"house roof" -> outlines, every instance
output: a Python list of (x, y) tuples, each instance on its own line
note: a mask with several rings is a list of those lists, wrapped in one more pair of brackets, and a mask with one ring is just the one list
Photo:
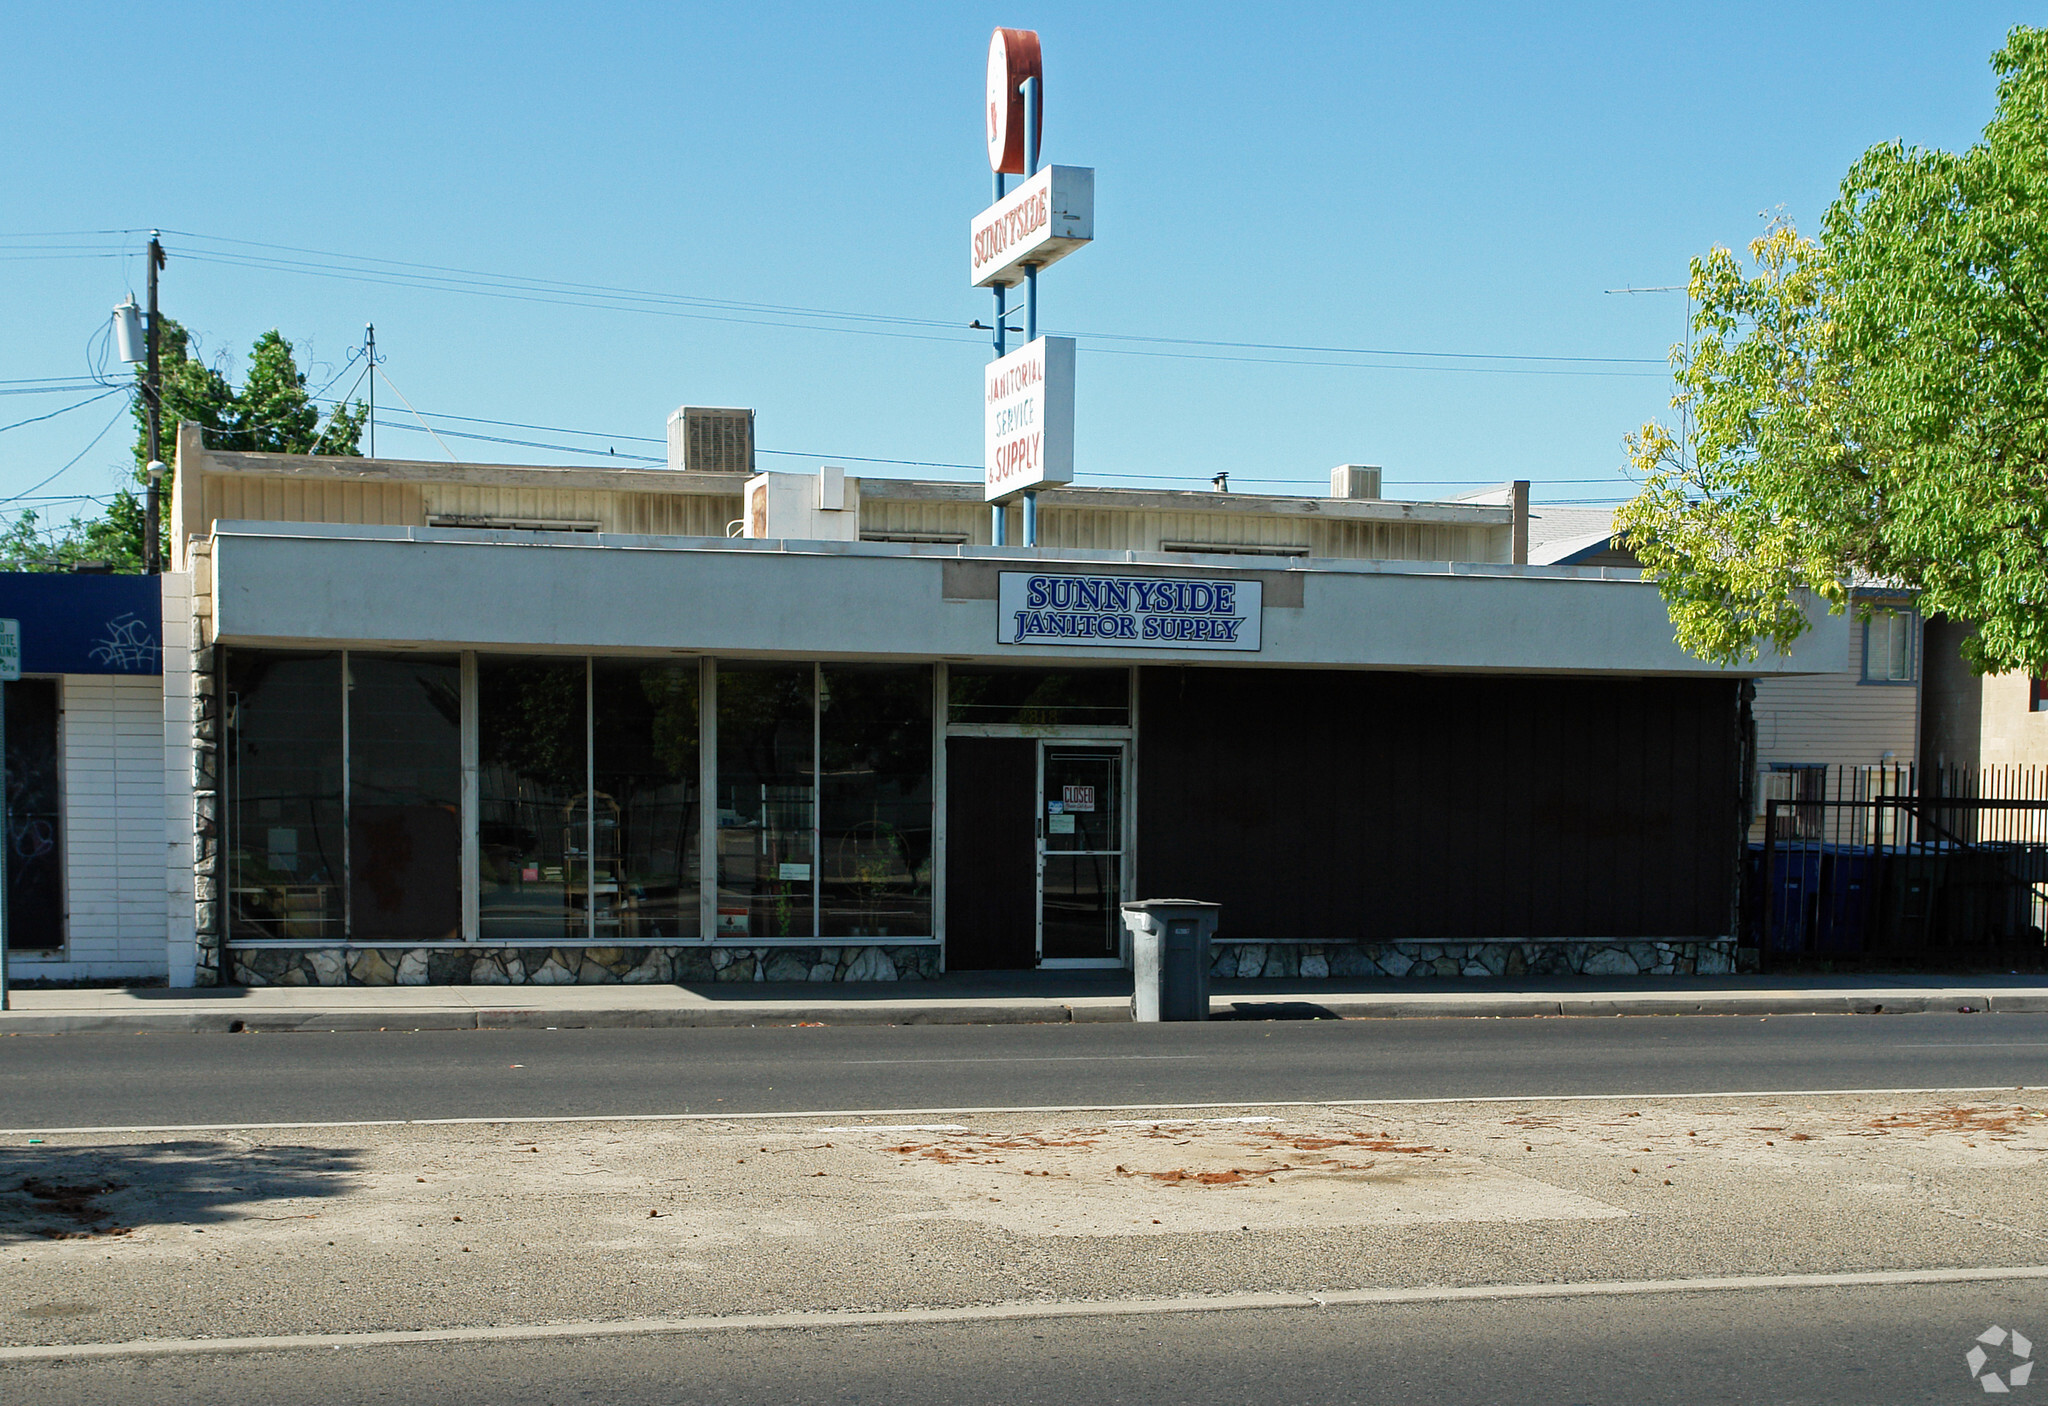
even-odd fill
[(1581, 559), (1612, 549), (1614, 507), (1598, 505), (1549, 505), (1532, 503), (1529, 510), (1528, 537), (1528, 559), (1531, 564), (1554, 565), (1576, 564)]

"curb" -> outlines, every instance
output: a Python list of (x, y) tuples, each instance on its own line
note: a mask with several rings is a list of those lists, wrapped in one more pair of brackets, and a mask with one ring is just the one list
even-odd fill
[[(839, 1026), (1077, 1024), (1130, 1023), (1132, 1014), (1126, 999), (1108, 998), (1087, 1003), (876, 1002), (836, 1005), (578, 1009), (471, 1008), (203, 1011), (84, 1013), (0, 1013), (0, 1035), (159, 1033), (284, 1033), (484, 1030), (737, 1028), (807, 1024)], [(1483, 1018), (1962, 1013), (2048, 1013), (2048, 992), (2019, 992), (2008, 995), (1886, 993), (1881, 997), (1821, 992), (1812, 994), (1663, 995), (1537, 998), (1333, 997), (1327, 1000), (1216, 997), (1211, 1018), (1225, 1020)]]

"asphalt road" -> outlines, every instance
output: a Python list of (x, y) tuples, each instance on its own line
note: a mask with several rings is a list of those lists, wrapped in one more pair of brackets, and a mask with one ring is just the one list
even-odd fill
[(1101, 1105), (1254, 1104), (1302, 1100), (2048, 1086), (2048, 1014), (1921, 1015), (1222, 1022), (1194, 1025), (947, 1026), (198, 1035), (156, 1034), (0, 1037), (0, 1128), (105, 1127), (265, 1122)]
[[(1705, 1401), (1793, 1403), (1958, 1402), (1985, 1398), (1965, 1359), (1976, 1338), (1994, 1323), (2048, 1344), (2048, 1305), (2038, 1283), (1667, 1294), (1539, 1301), (1434, 1304), (533, 1341), (0, 1365), (0, 1397), (24, 1406), (136, 1401), (337, 1406), (360, 1402), (524, 1403), (893, 1403), (1244, 1403), (1630, 1403), (1634, 1406), (1692, 1406)], [(1997, 1349), (1985, 1369), (2010, 1371), (2010, 1351)]]

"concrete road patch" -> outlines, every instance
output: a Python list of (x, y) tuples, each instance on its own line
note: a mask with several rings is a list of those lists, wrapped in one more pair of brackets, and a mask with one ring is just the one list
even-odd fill
[(1160, 1235), (1449, 1222), (1496, 1222), (1625, 1216), (1625, 1211), (1402, 1134), (1397, 1123), (1376, 1129), (1295, 1117), (1250, 1125), (1233, 1120), (1195, 1120), (1139, 1126), (1083, 1124), (883, 1141), (880, 1153), (897, 1161), (892, 1174), (945, 1205), (939, 1215), (981, 1222), (1021, 1235)]
[(53, 1134), (0, 1146), (0, 1341), (19, 1344), (417, 1329), (698, 1315), (869, 1310), (1249, 1293), (1320, 1294), (1394, 1288), (2039, 1264), (2048, 1249), (2048, 1206), (2036, 1193), (2048, 1160), (2048, 1098), (2035, 1094), (1988, 1097), (1876, 1094), (1234, 1109), (1201, 1116), (992, 1112), (933, 1119), (801, 1117), (706, 1123), (406, 1124), (151, 1135)]

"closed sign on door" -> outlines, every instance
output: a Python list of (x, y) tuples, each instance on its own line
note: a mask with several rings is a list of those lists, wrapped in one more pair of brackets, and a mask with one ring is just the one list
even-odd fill
[(1071, 813), (1092, 813), (1096, 810), (1095, 795), (1095, 787), (1091, 785), (1065, 785), (1063, 789), (1063, 809)]

